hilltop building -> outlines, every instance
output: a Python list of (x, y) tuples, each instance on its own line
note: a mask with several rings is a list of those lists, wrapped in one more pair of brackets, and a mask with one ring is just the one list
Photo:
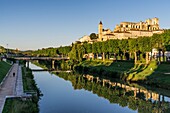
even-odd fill
[(116, 25), (113, 31), (109, 29), (103, 29), (103, 24), (100, 20), (100, 23), (98, 25), (98, 34), (95, 34), (99, 37), (96, 39), (91, 40), (89, 36), (84, 36), (77, 41), (78, 42), (83, 43), (81, 42), (85, 42), (92, 43), (98, 41), (106, 41), (112, 39), (123, 39), (136, 38), (146, 36), (151, 36), (156, 33), (156, 34), (160, 34), (164, 32), (159, 26), (159, 19), (155, 17), (155, 18), (145, 20), (145, 22), (142, 21), (138, 22), (122, 22), (118, 25)]
[(103, 29), (103, 25), (101, 21), (100, 22), (98, 26), (98, 41), (104, 41), (112, 39), (120, 39), (137, 38), (143, 36), (151, 36), (155, 33), (159, 34), (163, 33), (163, 30), (160, 29), (159, 24), (159, 19), (155, 17), (156, 18), (148, 19), (144, 22), (140, 21), (141, 22), (121, 22), (118, 26), (117, 24), (115, 28), (112, 32), (110, 29)]
[(92, 41), (89, 36), (86, 35), (82, 37), (79, 39), (79, 42), (82, 42), (80, 43), (85, 42), (91, 42)]

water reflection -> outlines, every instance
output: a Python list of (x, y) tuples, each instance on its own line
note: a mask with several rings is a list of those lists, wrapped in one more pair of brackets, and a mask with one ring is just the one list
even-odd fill
[(59, 73), (58, 76), (67, 80), (71, 81), (74, 88), (75, 89), (84, 89), (93, 92), (93, 93), (110, 101), (110, 103), (114, 103), (118, 104), (123, 107), (129, 106), (127, 107), (133, 110), (137, 110), (140, 113), (169, 113), (170, 109), (170, 104), (169, 97), (167, 97), (161, 94), (154, 92), (153, 92), (150, 90), (138, 88), (116, 82), (111, 82), (110, 80), (104, 79), (99, 79), (99, 77), (94, 77), (90, 75), (74, 75), (66, 73)]
[[(47, 72), (34, 72), (36, 82), (38, 86), (44, 95), (39, 103), (40, 107), (40, 113), (131, 113), (135, 112), (142, 113), (169, 113), (170, 109), (170, 99), (168, 95), (169, 92), (161, 90), (157, 91), (153, 91), (145, 88), (139, 88), (117, 82), (113, 82), (109, 80), (91, 76), (92, 75), (80, 75), (64, 73), (55, 74), (51, 74)], [(34, 69), (39, 67), (31, 64), (30, 67), (34, 68)]]
[[(127, 107), (121, 107), (120, 105), (116, 104), (111, 104), (110, 101), (102, 97), (92, 93), (92, 91), (88, 91), (84, 88), (80, 88), (80, 90), (71, 86), (74, 84), (80, 85), (81, 83), (76, 84), (78, 83), (75, 82), (80, 82), (76, 76), (72, 75), (64, 76), (68, 74), (62, 75), (63, 74), (59, 75), (64, 77), (62, 78), (61, 76), (61, 78), (53, 74), (51, 74), (47, 72), (34, 72), (34, 77), (37, 84), (43, 94), (40, 101), (39, 100), (40, 113), (126, 113), (135, 113), (138, 111), (134, 111), (130, 109)], [(31, 64), (30, 67), (34, 68), (32, 69), (38, 68)], [(82, 83), (82, 84), (86, 85), (83, 83)]]

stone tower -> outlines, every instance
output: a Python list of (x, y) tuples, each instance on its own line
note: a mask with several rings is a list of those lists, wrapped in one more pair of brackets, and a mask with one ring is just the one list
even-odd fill
[(102, 37), (103, 27), (103, 25), (101, 21), (100, 22), (98, 26), (98, 41), (102, 41)]
[(155, 18), (152, 19), (152, 25), (159, 25), (159, 19), (155, 17)]

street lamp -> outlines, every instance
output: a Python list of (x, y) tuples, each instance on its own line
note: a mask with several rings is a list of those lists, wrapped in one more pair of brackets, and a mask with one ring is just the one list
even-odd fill
[(7, 45), (6, 52), (8, 58), (8, 43)]

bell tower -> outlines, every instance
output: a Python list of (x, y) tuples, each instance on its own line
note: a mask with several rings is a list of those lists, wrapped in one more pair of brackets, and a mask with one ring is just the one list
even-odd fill
[(101, 21), (100, 22), (98, 26), (98, 41), (102, 41), (102, 37), (103, 27), (103, 25)]

